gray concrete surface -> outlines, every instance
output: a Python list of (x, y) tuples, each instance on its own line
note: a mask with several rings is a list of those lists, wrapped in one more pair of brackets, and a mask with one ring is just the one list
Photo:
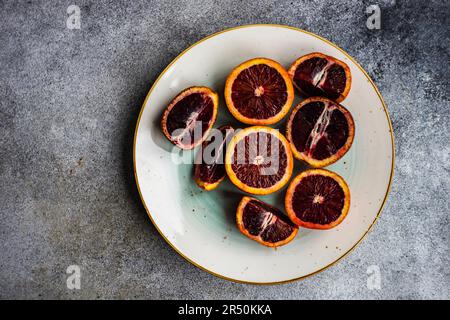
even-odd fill
[[(78, 0), (56, 1), (1, 1), (0, 8), (0, 298), (144, 298), (165, 299), (184, 298), (301, 299), (330, 298), (368, 299), (450, 298), (449, 201), (449, 30), (448, 1), (235, 1), (96, 1)], [(173, 251), (158, 234), (147, 217), (136, 191), (132, 170), (132, 138), (138, 113), (147, 91), (162, 69), (183, 49), (205, 36), (225, 28), (251, 23), (276, 23), (296, 26), (316, 33), (336, 43), (359, 61), (377, 83), (389, 107), (396, 138), (396, 174), (387, 206), (372, 232), (350, 256), (325, 272), (303, 281), (277, 286), (258, 286), (237, 284), (216, 278), (191, 265)], [(367, 30), (365, 7), (378, 3), (382, 11), (381, 30)], [(66, 267), (73, 264), (81, 265), (81, 290), (68, 290), (66, 286)], [(77, 4), (81, 10), (81, 30), (66, 29), (67, 6)], [(381, 287), (378, 291), (367, 288), (367, 268), (372, 265), (380, 266)]]

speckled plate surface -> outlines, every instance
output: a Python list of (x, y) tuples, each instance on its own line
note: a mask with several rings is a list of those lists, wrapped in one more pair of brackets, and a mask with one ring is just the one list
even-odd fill
[[(223, 31), (201, 40), (179, 55), (161, 74), (152, 87), (143, 105), (136, 128), (134, 146), (134, 166), (137, 185), (143, 202), (150, 218), (162, 236), (179, 254), (198, 267), (220, 277), (235, 281), (253, 283), (278, 283), (296, 280), (321, 271), (339, 260), (362, 240), (379, 215), (388, 193), (393, 174), (394, 154), (392, 129), (387, 111), (380, 94), (371, 80), (355, 61), (335, 45), (313, 34), (294, 28), (275, 25), (250, 25)], [(256, 57), (267, 57), (278, 61), (287, 68), (297, 57), (316, 51), (331, 55), (348, 63), (352, 73), (352, 87), (348, 96), (342, 103), (353, 115), (356, 127), (355, 140), (349, 152), (340, 160), (327, 168), (340, 174), (348, 183), (351, 193), (351, 207), (347, 218), (336, 228), (325, 231), (300, 229), (297, 237), (288, 245), (275, 249), (265, 247), (243, 236), (235, 227), (235, 212), (238, 202), (244, 194), (233, 186), (229, 181), (225, 181), (215, 190), (208, 192), (200, 190), (193, 180), (192, 160), (196, 150), (173, 153), (173, 145), (165, 139), (160, 128), (160, 120), (163, 110), (174, 96), (184, 88), (195, 85), (209, 86), (221, 94), (222, 98), (225, 79), (233, 67), (246, 60)], [(229, 123), (238, 128), (246, 127), (232, 118), (221, 98), (216, 126)], [(259, 198), (283, 210), (285, 188), (277, 193)], [(296, 160), (294, 175), (306, 167)], [(284, 132), (285, 120), (275, 126)], [(300, 101), (297, 95), (294, 105)]]

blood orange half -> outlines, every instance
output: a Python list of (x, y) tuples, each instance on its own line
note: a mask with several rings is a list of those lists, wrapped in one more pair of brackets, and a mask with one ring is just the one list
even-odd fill
[(289, 217), (296, 225), (313, 229), (329, 229), (334, 227), (341, 223), (347, 215), (350, 205), (350, 191), (344, 179), (338, 175), (330, 171), (323, 169), (310, 169), (299, 174), (291, 183), (287, 191), (285, 199), (285, 207)]
[(292, 65), (289, 70), (289, 74), (292, 79), (295, 86), (301, 93), (308, 97), (313, 96), (323, 96), (338, 102), (343, 101), (350, 91), (351, 83), (351, 73), (347, 64), (333, 57), (316, 52), (298, 58)]
[(333, 163), (340, 159), (350, 148), (354, 140), (355, 128), (354, 121), (350, 113), (346, 108), (339, 104), (326, 98), (320, 97), (313, 97), (303, 101), (296, 106), (289, 118), (287, 125), (287, 137), (290, 142), (292, 151), (295, 157), (306, 162), (313, 167), (323, 167)]
[(281, 211), (257, 199), (249, 197), (243, 197), (239, 204), (236, 214), (236, 221), (238, 229), (247, 237), (269, 247), (277, 247), (288, 243), (293, 240), (298, 232), (298, 228)]
[(227, 106), (234, 117), (243, 123), (256, 125), (273, 124), (282, 119), (288, 112), (292, 104), (294, 97), (294, 92), (292, 82), (287, 72), (278, 62), (264, 58), (256, 58), (243, 63), (235, 68), (227, 78), (225, 88), (225, 98)]
[(289, 144), (285, 137), (277, 130), (269, 127), (259, 126), (252, 126), (244, 129), (238, 132), (231, 140), (227, 148), (225, 160), (225, 165), (226, 171), (230, 179), (236, 186), (244, 191), (254, 194), (270, 194), (282, 188), (288, 181), (292, 173), (293, 167), (293, 159)]
[(230, 125), (225, 125), (216, 130), (213, 130), (211, 134), (212, 136), (210, 140), (203, 142), (202, 146), (197, 155), (194, 167), (194, 177), (195, 181), (199, 187), (208, 191), (215, 189), (226, 176), (224, 160), (226, 146), (234, 132), (234, 130)]
[(204, 141), (216, 120), (218, 104), (218, 94), (206, 87), (190, 87), (178, 94), (172, 101), (165, 110), (162, 117), (161, 124), (162, 130), (167, 139), (182, 149), (192, 149)]

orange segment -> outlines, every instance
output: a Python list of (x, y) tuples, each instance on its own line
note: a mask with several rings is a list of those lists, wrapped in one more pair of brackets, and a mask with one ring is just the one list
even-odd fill
[(257, 125), (274, 124), (283, 118), (288, 112), (292, 104), (294, 97), (294, 92), (292, 82), (287, 72), (278, 62), (264, 58), (256, 58), (245, 62), (238, 66), (231, 72), (226, 81), (225, 90), (225, 100), (228, 108), (234, 117), (243, 123)]
[(247, 237), (269, 247), (277, 247), (288, 243), (293, 240), (298, 232), (298, 228), (279, 210), (257, 199), (249, 197), (243, 197), (239, 204), (236, 213), (236, 221), (238, 229)]
[(305, 100), (295, 107), (288, 120), (287, 125), (287, 138), (290, 142), (292, 151), (295, 157), (306, 162), (313, 167), (323, 167), (331, 164), (343, 157), (350, 148), (353, 142), (355, 133), (355, 126), (354, 121), (350, 113), (346, 108), (339, 104), (326, 98), (320, 97), (313, 97)]
[(322, 96), (333, 100), (339, 102), (345, 99), (349, 92), (351, 87), (351, 74), (350, 69), (347, 64), (333, 57), (320, 53), (315, 52), (298, 58), (291, 66), (288, 72), (295, 86), (301, 93), (307, 97), (316, 96)]
[(234, 133), (234, 129), (229, 125), (225, 125), (211, 132), (212, 137), (208, 140), (204, 141), (196, 157), (194, 167), (194, 179), (198, 186), (203, 189), (209, 191), (215, 189), (226, 176), (224, 160), (226, 144)]
[(217, 116), (218, 100), (218, 95), (208, 87), (190, 87), (179, 93), (171, 102), (165, 110), (162, 117), (161, 124), (162, 130), (167, 139), (177, 146), (183, 149), (193, 149), (205, 140), (215, 121)]
[(289, 217), (296, 225), (312, 229), (329, 229), (334, 227), (341, 223), (347, 215), (350, 205), (350, 191), (344, 179), (335, 173), (324, 169), (310, 169), (299, 174), (291, 183), (286, 194), (285, 201), (285, 207)]
[(272, 193), (283, 187), (288, 181), (292, 174), (293, 166), (293, 158), (288, 141), (279, 131), (269, 127), (259, 126), (252, 126), (244, 129), (238, 132), (231, 140), (227, 148), (225, 160), (225, 169), (230, 179), (236, 186), (242, 190), (250, 193), (263, 195)]

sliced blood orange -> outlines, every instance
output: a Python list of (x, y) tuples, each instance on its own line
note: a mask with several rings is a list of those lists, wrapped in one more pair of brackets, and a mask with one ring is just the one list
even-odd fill
[(292, 104), (294, 98), (294, 94), (292, 82), (287, 72), (278, 62), (264, 58), (256, 58), (243, 63), (235, 68), (227, 78), (225, 88), (225, 98), (227, 106), (234, 117), (243, 123), (259, 125), (266, 124), (274, 124), (283, 118), (288, 112)]
[(269, 247), (277, 247), (289, 243), (295, 237), (298, 232), (298, 228), (281, 211), (257, 199), (249, 197), (243, 197), (239, 204), (236, 214), (236, 220), (238, 228), (245, 236), (262, 244)]
[(296, 177), (291, 183), (286, 194), (285, 201), (285, 206), (289, 217), (296, 225), (313, 229), (329, 229), (334, 227), (341, 223), (346, 216), (348, 212), (350, 204), (350, 191), (345, 181), (338, 175), (330, 171), (323, 169), (311, 169), (303, 172)]
[(298, 58), (292, 65), (289, 70), (289, 74), (292, 79), (295, 86), (301, 93), (308, 97), (313, 96), (323, 96), (338, 102), (343, 101), (350, 91), (351, 83), (351, 73), (347, 64), (333, 57), (316, 52)]
[(254, 194), (270, 194), (282, 188), (288, 181), (292, 173), (293, 167), (293, 159), (289, 144), (285, 137), (277, 130), (269, 127), (259, 126), (252, 126), (244, 129), (238, 132), (231, 140), (227, 148), (225, 160), (225, 166), (228, 176), (235, 185), (242, 190)]
[(197, 155), (194, 167), (194, 177), (195, 181), (200, 188), (207, 190), (211, 190), (216, 188), (226, 175), (224, 160), (226, 146), (234, 132), (234, 130), (230, 125), (225, 125), (216, 130), (213, 130), (211, 139), (203, 142), (202, 146)]
[(206, 87), (191, 87), (186, 89), (177, 95), (168, 106), (164, 112), (161, 122), (161, 126), (164, 134), (172, 143), (183, 149), (192, 149), (205, 140), (216, 119), (218, 104), (218, 94)]
[(295, 107), (289, 118), (287, 125), (287, 137), (290, 142), (292, 151), (295, 157), (306, 162), (313, 167), (323, 167), (333, 163), (340, 159), (349, 149), (353, 143), (355, 131), (354, 121), (350, 113), (346, 108), (339, 104), (326, 98), (320, 97), (313, 97), (305, 100)]

